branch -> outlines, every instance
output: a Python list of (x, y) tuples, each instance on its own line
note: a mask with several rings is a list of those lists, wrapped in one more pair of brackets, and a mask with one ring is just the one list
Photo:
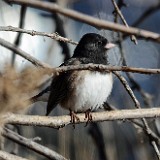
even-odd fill
[[(142, 121), (144, 125), (144, 127), (146, 131), (146, 132), (151, 144), (155, 151), (158, 159), (160, 160), (160, 153), (157, 146), (158, 141), (153, 138), (151, 134), (152, 131), (148, 124), (146, 119), (144, 118), (146, 117), (142, 117)], [(122, 83), (126, 89), (128, 93), (133, 100), (134, 104), (135, 102), (135, 107), (139, 109), (141, 109), (140, 103), (136, 97), (135, 96), (132, 90), (123, 76), (121, 76), (118, 72), (114, 72), (114, 73), (119, 79)]]
[(54, 151), (49, 149), (49, 148), (43, 146), (37, 143), (32, 140), (26, 138), (6, 128), (5, 127), (1, 133), (2, 135), (3, 136), (13, 141), (30, 149), (50, 159), (55, 160), (68, 160), (62, 156)]
[(107, 21), (98, 19), (79, 12), (68, 9), (63, 8), (56, 4), (45, 2), (29, 0), (4, 0), (7, 2), (23, 5), (26, 5), (32, 7), (41, 9), (52, 12), (56, 12), (63, 15), (71, 18), (88, 24), (97, 28), (113, 30), (114, 31), (119, 31), (125, 34), (133, 35), (144, 38), (148, 40), (149, 39), (157, 42), (160, 43), (160, 34), (148, 31), (142, 29), (134, 28), (132, 27), (128, 28), (122, 25)]
[(49, 65), (42, 62), (30, 55), (24, 51), (17, 47), (15, 47), (17, 46), (9, 42), (4, 40), (5, 39), (0, 38), (0, 45), (2, 45), (4, 47), (9, 49), (10, 50), (11, 50), (20, 56), (24, 58), (33, 64), (33, 65), (44, 68), (50, 68), (50, 67)]
[[(116, 0), (111, 0), (117, 13), (120, 17), (124, 25), (129, 28), (129, 27), (125, 19), (118, 6), (115, 1)], [(131, 40), (132, 41), (136, 44), (138, 44), (138, 43), (135, 36), (133, 35), (130, 36)]]
[(44, 68), (47, 68), (53, 70), (53, 72), (64, 72), (70, 70), (87, 70), (89, 69), (103, 71), (118, 71), (129, 72), (145, 74), (158, 74), (160, 73), (160, 69), (154, 69), (136, 68), (124, 66), (118, 67), (120, 66), (110, 66), (94, 64), (76, 65), (65, 66), (56, 68), (51, 68), (51, 66), (47, 64), (40, 61), (27, 53), (9, 42), (5, 41), (5, 40), (0, 38), (0, 45), (1, 45), (13, 51), (17, 54), (24, 58), (36, 66)]
[(0, 159), (5, 160), (29, 160), (25, 158), (24, 158), (11, 154), (4, 151), (0, 150)]
[(65, 42), (76, 45), (79, 43), (73, 41), (70, 39), (63, 37), (59, 35), (57, 34), (59, 33), (52, 33), (40, 32), (32, 30), (28, 30), (16, 27), (9, 26), (5, 27), (4, 26), (0, 26), (0, 31), (10, 31), (14, 32), (23, 33), (30, 34), (28, 35), (34, 36), (36, 35), (49, 37), (56, 40)]
[[(10, 113), (9, 113), (1, 117), (4, 118), (5, 123), (23, 125), (27, 125), (42, 126), (56, 128), (57, 128), (63, 127), (72, 123), (70, 121), (71, 119), (69, 115), (61, 116), (47, 117), (49, 116), (40, 116), (22, 115)], [(93, 122), (104, 121), (123, 120), (128, 119), (147, 118), (151, 118), (160, 117), (160, 108), (153, 108), (151, 109), (133, 109), (119, 110), (111, 111), (97, 112), (93, 112), (92, 114)], [(76, 115), (79, 117), (80, 121), (74, 123), (83, 123), (87, 122), (87, 119), (85, 119), (85, 114), (81, 113)]]
[(105, 71), (116, 71), (131, 72), (135, 73), (148, 74), (160, 74), (160, 69), (153, 69), (143, 68), (139, 68), (124, 66), (111, 66), (99, 64), (93, 64), (92, 63), (88, 64), (76, 65), (65, 66), (54, 68), (53, 67), (53, 71), (60, 72), (64, 72), (74, 70), (90, 70)]
[(141, 108), (140, 105), (139, 101), (137, 99), (134, 94), (132, 90), (128, 84), (125, 78), (122, 76), (117, 72), (113, 72), (118, 78), (121, 82), (130, 96), (135, 104), (135, 107), (140, 109)]
[[(144, 102), (147, 106), (153, 106), (152, 101), (152, 96), (144, 90), (142, 88), (134, 78), (131, 73), (127, 72), (126, 73), (126, 74), (130, 82), (132, 87), (131, 87), (134, 91), (135, 89), (138, 90), (142, 97)], [(124, 66), (128, 66), (126, 60), (125, 53), (122, 43), (122, 37), (120, 33), (118, 33), (119, 43), (119, 47), (122, 60), (122, 65)]]

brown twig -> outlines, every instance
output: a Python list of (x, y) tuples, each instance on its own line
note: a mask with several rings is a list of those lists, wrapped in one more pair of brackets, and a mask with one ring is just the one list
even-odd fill
[[(72, 123), (69, 121), (71, 120), (69, 115), (59, 116), (50, 117), (42, 116), (21, 115), (10, 113), (7, 114), (2, 116), (4, 117), (5, 123), (14, 124), (25, 125), (44, 126), (48, 127), (57, 128), (63, 127)], [(93, 112), (92, 115), (93, 122), (104, 121), (108, 121), (119, 120), (143, 118), (143, 117), (147, 118), (151, 118), (160, 117), (160, 108), (153, 108), (151, 109), (131, 109), (119, 110), (111, 111), (97, 112)], [(83, 113), (79, 114), (76, 115), (79, 117), (79, 121), (74, 123), (86, 123), (87, 121), (85, 118), (85, 114)]]
[[(134, 86), (134, 89), (137, 89), (140, 93), (144, 100), (144, 103), (148, 105), (148, 106), (152, 106), (152, 104), (148, 93), (145, 92), (140, 86), (133, 78), (131, 74), (132, 73), (126, 72), (126, 74), (128, 77), (130, 81)], [(157, 156), (159, 159), (159, 155), (157, 150), (157, 146), (155, 142), (159, 142), (159, 137), (157, 137), (157, 135), (151, 130), (149, 130), (149, 133), (152, 135), (149, 137), (152, 137), (152, 139), (153, 140), (154, 139), (155, 141), (153, 141), (151, 141), (151, 139), (150, 140), (152, 145), (153, 146)], [(126, 59), (125, 61), (124, 51), (122, 45), (122, 39), (123, 41), (121, 34), (122, 33), (118, 33), (119, 41), (119, 46), (121, 55), (123, 59), (123, 65), (127, 66)], [(137, 124), (137, 122), (135, 123), (135, 120), (131, 120), (129, 121), (141, 127), (144, 131), (147, 135), (148, 134), (147, 132), (148, 130), (148, 126), (147, 128), (145, 127), (144, 129), (143, 125), (139, 125), (139, 123)], [(123, 79), (122, 80), (123, 82)]]
[[(141, 86), (136, 81), (133, 77), (131, 73), (127, 72), (126, 73), (126, 74), (128, 78), (132, 85), (131, 89), (132, 88), (133, 91), (135, 89), (139, 91), (139, 92), (143, 98), (144, 103), (149, 107), (149, 106), (153, 106), (153, 104), (151, 102), (152, 96), (150, 94), (143, 90)], [(125, 54), (122, 43), (123, 38), (122, 40), (122, 38), (121, 33), (118, 33), (119, 42), (119, 46), (120, 52), (122, 58), (122, 62), (123, 66), (128, 66), (126, 61)]]
[[(95, 64), (84, 64), (82, 65), (74, 65), (66, 66), (55, 68), (52, 69), (52, 72), (57, 74), (58, 73), (74, 70), (92, 70), (101, 71), (99, 72), (104, 71), (120, 71), (129, 72), (145, 74), (158, 74), (160, 73), (160, 69), (150, 69), (140, 68), (136, 68), (123, 66), (119, 67), (121, 66), (110, 66)], [(36, 95), (31, 98), (30, 100), (31, 102), (35, 102), (40, 100), (41, 101), (42, 99), (46, 101), (46, 99), (40, 98), (39, 100), (39, 97), (44, 96), (42, 95), (46, 93), (50, 90), (49, 87), (50, 89), (49, 85), (48, 87)]]
[(71, 18), (88, 24), (97, 28), (105, 29), (109, 29), (115, 31), (119, 31), (125, 34), (133, 35), (144, 38), (148, 40), (149, 39), (157, 42), (160, 43), (160, 34), (144, 30), (132, 27), (128, 28), (122, 25), (118, 24), (117, 24), (96, 18), (72, 10), (63, 8), (56, 4), (45, 2), (29, 0), (6, 0), (4, 1), (16, 4), (25, 5), (32, 7), (42, 9), (51, 12), (56, 12), (63, 15)]
[[(69, 70), (73, 70), (92, 69), (96, 69), (101, 71), (102, 70), (118, 71), (131, 72), (135, 73), (150, 74), (158, 74), (160, 73), (160, 69), (154, 69), (136, 68), (124, 66), (120, 67), (116, 66), (108, 66), (102, 65), (88, 64), (86, 65), (74, 65), (61, 67), (54, 69), (53, 70), (57, 72), (61, 72)], [(43, 63), (30, 55), (9, 42), (5, 41), (5, 40), (0, 38), (0, 45), (1, 45), (13, 51), (17, 54), (21, 56), (32, 63), (33, 64), (39, 67), (47, 68), (52, 69), (50, 68), (52, 67), (47, 64)], [(18, 29), (19, 31), (19, 28)]]
[[(121, 19), (125, 26), (129, 28), (128, 24), (125, 19), (118, 6), (116, 2), (114, 1), (116, 0), (111, 0), (114, 6), (115, 10)], [(133, 35), (130, 36), (131, 40), (132, 41), (136, 44), (138, 44), (136, 37)]]
[(21, 145), (25, 146), (30, 149), (44, 156), (49, 159), (56, 160), (68, 160), (62, 156), (54, 151), (49, 149), (49, 148), (43, 146), (37, 143), (32, 140), (26, 138), (6, 128), (5, 127), (1, 133), (3, 136)]
[[(52, 72), (57, 74), (58, 73), (74, 70), (92, 70), (101, 71), (99, 72), (104, 71), (120, 71), (129, 72), (145, 74), (158, 74), (160, 73), (160, 69), (149, 69), (141, 68), (137, 68), (122, 66), (123, 67), (115, 66), (110, 66), (95, 64), (84, 64), (86, 65), (82, 64), (84, 65), (74, 65), (66, 66), (55, 68), (52, 69)], [(36, 95), (34, 96), (30, 99), (31, 103), (34, 102), (39, 101), (43, 100), (41, 101), (45, 101), (48, 99), (44, 98), (46, 99), (40, 98), (39, 97), (44, 96), (42, 95), (50, 91), (50, 86), (48, 86), (48, 87)]]
[(3, 39), (0, 38), (0, 45), (1, 45), (13, 51), (17, 54), (24, 58), (36, 66), (44, 68), (47, 68), (53, 70), (53, 72), (64, 72), (70, 70), (91, 70), (108, 71), (120, 71), (129, 72), (145, 74), (158, 74), (160, 73), (160, 69), (154, 69), (136, 68), (124, 66), (121, 67), (117, 66), (111, 66), (92, 64), (78, 65), (62, 66), (64, 67), (53, 68), (49, 65), (40, 61), (27, 53), (22, 50), (18, 48), (14, 45), (8, 42)]
[[(127, 72), (126, 74), (128, 77), (130, 81), (134, 87), (134, 89), (137, 89), (140, 93), (144, 100), (144, 103), (148, 105), (148, 106), (152, 106), (152, 104), (148, 93), (145, 92), (141, 87), (134, 79), (131, 74), (132, 73)], [(119, 38), (119, 46), (120, 50), (123, 60), (123, 65), (127, 66), (126, 60), (124, 55), (124, 51), (122, 45), (122, 37), (120, 33), (118, 34)], [(153, 139), (158, 142), (159, 142), (159, 138), (151, 129), (150, 132), (152, 139)], [(134, 121), (136, 120), (130, 120), (130, 122), (131, 122), (142, 128), (147, 135), (147, 132), (146, 127), (145, 129), (143, 125), (139, 125), (139, 123), (137, 124), (138, 123)], [(153, 146), (157, 156), (158, 156), (157, 146), (155, 142), (151, 142), (152, 146)]]
[(17, 54), (24, 58), (33, 64), (33, 65), (44, 68), (51, 68), (49, 65), (42, 62), (35, 58), (19, 48), (18, 48), (13, 44), (1, 38), (0, 39), (0, 45), (1, 45), (6, 48), (11, 50)]
[(130, 96), (133, 100), (134, 104), (135, 102), (135, 107), (138, 108), (140, 108), (140, 104), (136, 97), (135, 96), (132, 90), (128, 84), (125, 78), (119, 74), (119, 73), (115, 71), (116, 72), (113, 72), (118, 78), (124, 86)]
[(59, 33), (52, 33), (40, 32), (32, 30), (28, 30), (16, 27), (10, 26), (5, 26), (7, 27), (1, 26), (0, 27), (0, 31), (10, 31), (14, 32), (25, 33), (30, 35), (33, 36), (39, 35), (40, 36), (45, 36), (56, 40), (65, 42), (75, 45), (79, 44), (78, 43), (73, 41), (73, 40), (63, 37), (59, 35), (57, 34)]
[(53, 71), (57, 72), (61, 73), (59, 72), (64, 72), (74, 70), (94, 70), (102, 72), (105, 71), (116, 71), (131, 72), (135, 73), (148, 74), (160, 74), (160, 69), (155, 69), (141, 68), (137, 68), (125, 66), (110, 66), (99, 64), (93, 64), (92, 63), (88, 64), (76, 65), (64, 66), (56, 68), (53, 68)]
[[(135, 107), (139, 109), (141, 109), (140, 103), (139, 102), (135, 96), (132, 90), (123, 76), (122, 76), (117, 72), (113, 72), (119, 79), (122, 83), (126, 89), (128, 93), (132, 99), (135, 104)], [(152, 131), (149, 126), (144, 116), (142, 119), (142, 121), (144, 125), (144, 127), (148, 136), (153, 147), (159, 160), (160, 160), (160, 155), (159, 157), (160, 153), (159, 150), (156, 149), (158, 149), (157, 144), (159, 142), (155, 141), (156, 140), (152, 137), (151, 133)]]

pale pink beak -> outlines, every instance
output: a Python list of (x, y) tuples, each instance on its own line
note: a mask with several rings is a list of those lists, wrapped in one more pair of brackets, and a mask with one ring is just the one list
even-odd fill
[(110, 49), (116, 46), (115, 44), (111, 43), (107, 43), (104, 48), (109, 49)]

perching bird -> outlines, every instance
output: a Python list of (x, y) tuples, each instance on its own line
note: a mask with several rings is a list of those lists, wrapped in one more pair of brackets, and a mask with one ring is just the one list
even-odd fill
[[(75, 123), (75, 117), (77, 120), (76, 113), (79, 112), (86, 112), (86, 117), (90, 121), (92, 118), (90, 112), (99, 108), (103, 106), (103, 104), (107, 99), (111, 92), (113, 83), (112, 74), (108, 72), (103, 71), (103, 72), (87, 70), (82, 70), (78, 71), (74, 70), (76, 71), (71, 71), (63, 72), (53, 79), (51, 86), (51, 91), (48, 102), (46, 115), (48, 115), (59, 103), (61, 107), (70, 110), (71, 117), (71, 121)], [(107, 56), (106, 54), (109, 49), (115, 46), (114, 44), (108, 42), (108, 40), (102, 36), (94, 33), (88, 33), (83, 36), (79, 42), (79, 43), (75, 49), (72, 57), (68, 60), (64, 62), (61, 66), (75, 65), (92, 63), (95, 64), (101, 64), (108, 65)]]

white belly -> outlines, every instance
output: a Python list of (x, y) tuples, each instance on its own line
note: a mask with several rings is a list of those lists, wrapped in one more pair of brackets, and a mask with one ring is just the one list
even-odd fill
[(95, 110), (102, 106), (105, 101), (106, 101), (108, 96), (110, 95), (112, 88), (113, 82), (111, 73), (107, 73), (103, 74), (98, 72), (92, 72), (88, 71), (87, 70), (87, 74), (84, 78), (84, 72), (86, 72), (86, 71), (79, 71), (81, 72), (77, 78), (79, 82), (79, 86), (75, 86), (75, 91), (74, 93), (66, 105), (68, 105), (63, 107), (68, 108), (76, 112), (83, 112), (89, 109), (94, 110)]

